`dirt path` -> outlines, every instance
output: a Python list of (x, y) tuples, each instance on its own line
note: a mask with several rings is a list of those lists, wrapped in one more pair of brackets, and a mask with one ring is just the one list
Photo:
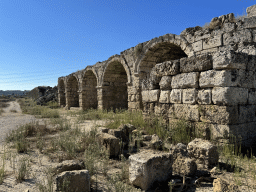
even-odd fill
[[(36, 120), (36, 119), (33, 115), (23, 114), (19, 104), (17, 101), (11, 101), (7, 103), (11, 104), (6, 108), (3, 108), (4, 111), (0, 117), (0, 144), (2, 144), (4, 140), (7, 133), (11, 130), (13, 130), (17, 128), (18, 126), (26, 124)], [(15, 111), (17, 112), (14, 112)]]

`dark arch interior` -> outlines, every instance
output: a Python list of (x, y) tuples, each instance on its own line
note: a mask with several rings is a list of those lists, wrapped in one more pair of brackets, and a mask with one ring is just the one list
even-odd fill
[(60, 80), (59, 85), (59, 93), (60, 97), (59, 95), (60, 99), (60, 107), (61, 105), (65, 106), (66, 104), (65, 89), (64, 81), (62, 80)]
[(92, 109), (97, 109), (98, 102), (97, 97), (97, 91), (96, 87), (97, 85), (97, 81), (96, 77), (92, 71), (90, 70), (88, 71), (86, 71), (82, 82), (82, 89), (83, 93), (82, 100), (82, 107), (84, 110), (87, 109), (94, 108)]
[(69, 107), (79, 107), (79, 102), (78, 87), (78, 83), (77, 79), (73, 76), (71, 77), (70, 78), (67, 83), (68, 99), (69, 103)]
[(103, 92), (103, 108), (105, 109), (109, 109), (113, 108), (114, 110), (117, 109), (127, 109), (128, 107), (128, 103), (127, 82), (127, 76), (126, 72), (124, 68), (120, 62), (114, 61), (109, 64), (105, 72), (103, 82), (103, 87), (104, 85)]

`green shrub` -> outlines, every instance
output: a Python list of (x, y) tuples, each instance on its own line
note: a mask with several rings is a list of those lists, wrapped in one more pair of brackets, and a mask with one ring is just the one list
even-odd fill
[(30, 168), (29, 160), (25, 157), (24, 157), (20, 159), (18, 163), (17, 170), (15, 172), (15, 177), (17, 182), (20, 183), (24, 180), (26, 179), (24, 178), (29, 176), (29, 166)]

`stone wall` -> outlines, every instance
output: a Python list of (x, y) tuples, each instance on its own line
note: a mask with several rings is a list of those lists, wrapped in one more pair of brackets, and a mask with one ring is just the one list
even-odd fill
[(217, 52), (213, 54), (204, 54), (161, 63), (156, 65), (152, 70), (151, 76), (144, 83), (142, 93), (142, 98), (144, 105), (144, 115), (146, 119), (152, 113), (163, 117), (167, 123), (172, 122), (178, 119), (184, 119), (189, 121), (198, 129), (203, 128), (202, 131), (210, 130), (213, 138), (223, 137), (232, 134), (242, 139), (244, 144), (250, 146), (253, 141), (256, 137), (256, 93), (255, 95), (256, 82), (255, 69), (251, 69), (251, 64), (254, 63), (256, 56), (249, 55), (245, 53), (236, 52), (232, 51)]
[(238, 134), (241, 132), (241, 137), (249, 142), (251, 136), (250, 132), (254, 131), (255, 84), (256, 26), (255, 5), (247, 9), (248, 16), (236, 19), (232, 13), (213, 18), (207, 27), (202, 28), (198, 26), (185, 29), (180, 35), (168, 34), (154, 38), (149, 41), (141, 43), (116, 55), (111, 56), (107, 61), (98, 62), (92, 66), (88, 66), (84, 69), (58, 79), (59, 93), (59, 104), (69, 109), (71, 107), (108, 109), (113, 108), (127, 108), (131, 110), (143, 110), (145, 114), (150, 112), (163, 115), (167, 121), (183, 117), (198, 124), (211, 125), (212, 133), (215, 137), (234, 132)]

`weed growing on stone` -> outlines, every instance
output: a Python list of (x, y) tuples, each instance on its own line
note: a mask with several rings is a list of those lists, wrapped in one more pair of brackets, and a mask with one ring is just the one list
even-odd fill
[(36, 184), (40, 192), (53, 192), (54, 176), (53, 171), (51, 167), (47, 168), (46, 170), (44, 170), (45, 175), (46, 173), (46, 181), (45, 179), (43, 183), (38, 183)]

